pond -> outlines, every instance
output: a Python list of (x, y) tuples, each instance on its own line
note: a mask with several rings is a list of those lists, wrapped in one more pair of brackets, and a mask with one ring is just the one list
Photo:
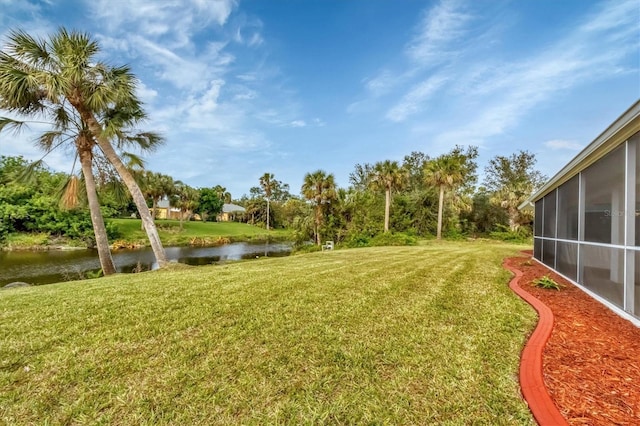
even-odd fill
[[(0, 287), (15, 281), (23, 281), (34, 285), (38, 285), (86, 278), (90, 274), (101, 269), (96, 250), (83, 250), (16, 251), (0, 251)], [(165, 247), (167, 258), (173, 262), (178, 262), (190, 265), (203, 265), (243, 259), (252, 259), (266, 256), (271, 257), (288, 256), (291, 252), (291, 245), (286, 243), (233, 243), (212, 247)], [(118, 250), (111, 253), (118, 272), (127, 273), (156, 269), (157, 265), (151, 248), (143, 248), (128, 250)]]

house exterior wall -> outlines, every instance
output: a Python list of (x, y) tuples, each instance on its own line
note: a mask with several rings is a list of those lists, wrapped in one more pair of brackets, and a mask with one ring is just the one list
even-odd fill
[(637, 132), (598, 160), (535, 200), (534, 245), (534, 258), (560, 273), (614, 309), (630, 315), (636, 320), (640, 320), (640, 132)]

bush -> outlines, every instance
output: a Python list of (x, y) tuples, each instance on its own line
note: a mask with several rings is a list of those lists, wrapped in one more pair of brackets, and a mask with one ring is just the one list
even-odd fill
[(497, 226), (499, 230), (490, 233), (491, 238), (503, 241), (512, 242), (525, 243), (529, 241), (532, 235), (530, 228), (526, 227), (521, 227), (514, 231), (510, 230), (510, 228), (506, 226), (498, 224)]
[(417, 238), (403, 233), (383, 233), (375, 236), (369, 241), (370, 246), (398, 246), (417, 245)]
[(307, 253), (318, 252), (322, 250), (321, 246), (319, 246), (315, 244), (306, 244), (302, 245), (296, 245), (291, 253), (294, 254)]
[(344, 241), (344, 245), (349, 248), (366, 247), (370, 245), (371, 236), (365, 233), (357, 232), (352, 234), (348, 234)]

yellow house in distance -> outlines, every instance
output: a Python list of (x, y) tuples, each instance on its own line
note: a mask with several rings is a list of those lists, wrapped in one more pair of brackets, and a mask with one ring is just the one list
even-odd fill
[(156, 213), (156, 219), (176, 219), (176, 220), (180, 219), (181, 212), (179, 208), (171, 207), (169, 200), (162, 200), (158, 202)]
[(221, 222), (225, 222), (234, 221), (236, 217), (245, 213), (246, 209), (243, 207), (238, 205), (225, 203), (223, 206), (222, 211), (217, 217), (217, 221)]

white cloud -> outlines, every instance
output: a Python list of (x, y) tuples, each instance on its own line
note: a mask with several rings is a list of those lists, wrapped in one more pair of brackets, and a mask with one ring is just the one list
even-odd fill
[(440, 89), (447, 80), (447, 78), (442, 76), (434, 76), (416, 85), (393, 107), (388, 111), (386, 117), (392, 121), (398, 122), (403, 121), (409, 116), (419, 112), (423, 107), (424, 103)]
[(368, 91), (374, 96), (379, 96), (388, 93), (397, 83), (397, 77), (393, 73), (388, 70), (384, 70), (376, 77), (365, 80), (365, 86)]
[[(548, 100), (580, 85), (607, 78), (617, 73), (637, 72), (637, 68), (626, 69), (624, 63), (640, 49), (637, 21), (637, 2), (632, 0), (624, 2), (603, 2), (597, 11), (586, 16), (582, 24), (567, 32), (564, 37), (521, 60), (495, 59), (491, 56), (476, 56), (472, 49), (462, 46), (455, 50), (455, 40), (467, 31), (465, 25), (476, 19), (465, 13), (456, 11), (464, 5), (458, 2), (443, 2), (425, 14), (420, 35), (412, 40), (407, 49), (417, 64), (409, 64), (398, 76), (405, 80), (400, 87), (407, 87), (399, 100), (394, 100), (385, 117), (393, 122), (403, 122), (415, 117), (414, 129), (431, 132), (431, 139), (435, 145), (446, 146), (463, 142), (482, 146), (488, 138), (502, 134), (514, 127), (535, 108)], [(444, 119), (438, 127), (426, 126), (420, 121), (427, 111), (437, 111), (429, 103), (442, 98), (447, 100), (439, 103), (439, 112)], [(437, 67), (423, 68), (434, 63), (430, 58), (434, 52), (448, 53)], [(356, 102), (349, 107), (350, 111), (363, 106), (367, 102)], [(367, 82), (366, 89), (372, 91)], [(450, 26), (442, 25), (450, 21)]]
[(302, 127), (306, 127), (307, 123), (303, 120), (294, 120), (289, 123), (289, 126), (292, 127), (297, 128)]
[(583, 145), (574, 141), (557, 139), (555, 140), (551, 140), (544, 142), (544, 146), (553, 150), (569, 150), (578, 151), (583, 149)]
[(224, 26), (236, 5), (236, 0), (198, 0), (166, 1), (161, 2), (146, 0), (95, 0), (87, 3), (88, 10), (93, 10), (97, 18), (112, 30), (119, 28), (127, 28), (131, 25), (136, 25), (136, 31), (146, 36), (155, 37), (165, 36), (169, 38), (174, 46), (183, 46), (189, 42), (193, 33), (202, 29), (212, 23)]
[(136, 91), (138, 96), (145, 104), (149, 104), (153, 102), (156, 97), (158, 96), (158, 92), (155, 90), (146, 86), (143, 82), (139, 82), (137, 86), (137, 90)]
[(458, 40), (466, 34), (466, 27), (473, 18), (469, 13), (464, 12), (462, 2), (455, 0), (442, 0), (437, 5), (425, 13), (417, 29), (417, 34), (406, 49), (408, 55), (416, 62), (426, 65), (441, 62), (452, 53), (453, 43)]
[(201, 57), (191, 57), (187, 54), (183, 56), (157, 43), (136, 35), (131, 35), (129, 44), (135, 47), (136, 52), (147, 60), (147, 65), (155, 69), (158, 77), (169, 82), (179, 89), (187, 89), (193, 91), (205, 90), (208, 79), (219, 77), (225, 73), (228, 67), (234, 60), (233, 55), (223, 52), (224, 43), (210, 43), (206, 52)]

